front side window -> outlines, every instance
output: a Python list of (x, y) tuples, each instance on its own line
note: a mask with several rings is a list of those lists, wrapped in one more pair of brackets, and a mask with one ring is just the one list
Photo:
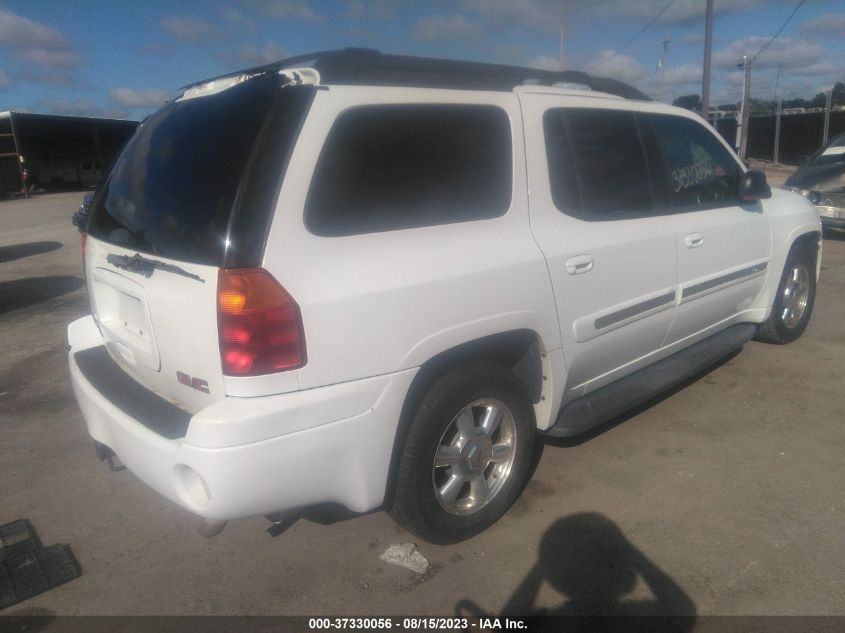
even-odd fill
[(718, 139), (702, 125), (690, 119), (668, 115), (650, 115), (657, 144), (662, 159), (665, 181), (670, 191), (673, 208), (678, 208), (722, 206), (739, 202), (739, 182), (742, 172), (740, 166)]
[(649, 212), (654, 208), (650, 177), (634, 113), (623, 111), (578, 108), (548, 110), (544, 116), (544, 125), (552, 198), (560, 211), (589, 219), (611, 219)]
[(308, 194), (305, 213), (306, 226), (313, 233), (324, 236), (352, 235), (491, 218), (503, 215), (510, 208), (512, 183), (512, 157), (510, 124), (506, 113), (498, 107), (477, 105), (414, 105), (365, 106), (353, 108), (340, 115), (331, 130), (321, 153)]

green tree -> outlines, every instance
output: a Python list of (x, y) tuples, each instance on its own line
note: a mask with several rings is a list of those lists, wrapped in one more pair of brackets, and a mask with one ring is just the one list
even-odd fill
[(697, 94), (691, 94), (678, 97), (673, 101), (673, 105), (679, 107), (695, 111), (701, 111), (701, 97)]
[(825, 107), (827, 100), (827, 96), (825, 92), (821, 92), (816, 94), (810, 102), (808, 107), (812, 107), (816, 108), (821, 107)]
[(751, 109), (750, 111), (752, 115), (756, 115), (769, 114), (774, 110), (772, 102), (764, 99), (752, 98), (751, 101)]

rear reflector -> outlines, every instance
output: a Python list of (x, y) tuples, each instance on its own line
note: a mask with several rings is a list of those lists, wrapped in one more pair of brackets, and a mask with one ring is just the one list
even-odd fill
[(217, 300), (219, 337), (221, 358), (224, 374), (234, 376), (253, 376), (299, 368), (306, 363), (305, 341), (299, 307), (279, 283), (266, 270), (259, 268), (242, 269), (221, 269), (219, 274)]

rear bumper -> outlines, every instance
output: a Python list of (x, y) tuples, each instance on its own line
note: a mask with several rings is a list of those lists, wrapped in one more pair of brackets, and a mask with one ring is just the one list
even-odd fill
[(128, 469), (159, 493), (189, 511), (206, 518), (224, 520), (290, 510), (321, 503), (339, 503), (358, 513), (378, 507), (383, 501), (395, 435), (402, 404), (416, 370), (410, 370), (366, 380), (263, 398), (226, 398), (191, 417), (185, 438), (169, 439), (134, 418), (98, 390), (80, 369), (74, 355), (97, 344), (96, 327), (89, 316), (69, 326), (69, 363), (73, 389), (91, 437), (112, 449)]

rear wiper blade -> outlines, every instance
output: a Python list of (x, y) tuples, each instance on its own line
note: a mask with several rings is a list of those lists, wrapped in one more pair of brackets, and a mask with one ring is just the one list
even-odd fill
[(205, 283), (204, 279), (177, 266), (163, 262), (146, 258), (137, 253), (133, 256), (110, 254), (107, 255), (107, 261), (118, 268), (142, 275), (147, 278), (150, 278), (155, 270), (160, 270), (173, 273), (193, 279)]

